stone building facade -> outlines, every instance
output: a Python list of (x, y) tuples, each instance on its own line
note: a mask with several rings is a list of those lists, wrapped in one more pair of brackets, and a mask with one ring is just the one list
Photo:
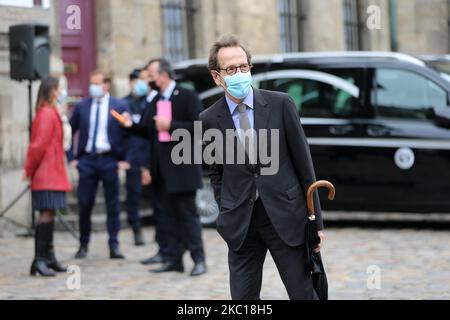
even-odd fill
[[(19, 181), (28, 139), (28, 112), (26, 83), (18, 83), (9, 79), (8, 29), (10, 25), (33, 22), (44, 23), (50, 25), (52, 46), (51, 73), (58, 76), (65, 74), (69, 82), (69, 88), (72, 95), (79, 97), (86, 93), (88, 69), (97, 66), (109, 74), (113, 81), (113, 93), (120, 97), (128, 92), (128, 75), (131, 69), (144, 65), (151, 58), (163, 56), (174, 62), (207, 57), (210, 44), (223, 33), (236, 33), (247, 41), (254, 54), (265, 54), (294, 51), (392, 50), (415, 54), (447, 54), (450, 48), (449, 38), (450, 1), (442, 0), (126, 0), (0, 0), (0, 210), (25, 186)], [(25, 199), (7, 215), (25, 224), (29, 222), (29, 199)], [(78, 13), (79, 28), (71, 29), (69, 22), (77, 18)], [(0, 233), (4, 223), (0, 218)], [(34, 85), (35, 96), (38, 83)]]

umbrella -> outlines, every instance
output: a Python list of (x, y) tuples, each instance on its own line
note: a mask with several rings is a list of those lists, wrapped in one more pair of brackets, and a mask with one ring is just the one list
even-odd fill
[(320, 253), (316, 253), (315, 250), (320, 242), (316, 221), (313, 197), (314, 192), (321, 187), (325, 187), (329, 190), (328, 199), (333, 200), (335, 196), (335, 187), (329, 181), (319, 181), (310, 186), (307, 193), (307, 202), (309, 215), (306, 227), (306, 238), (307, 262), (307, 266), (312, 275), (313, 282), (313, 286), (320, 300), (328, 300), (328, 283), (327, 278)]

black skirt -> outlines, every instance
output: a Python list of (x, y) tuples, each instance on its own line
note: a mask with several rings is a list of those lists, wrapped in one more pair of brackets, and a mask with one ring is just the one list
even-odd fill
[(32, 191), (32, 206), (33, 210), (37, 211), (48, 210), (54, 211), (67, 208), (66, 197), (66, 193), (61, 191)]

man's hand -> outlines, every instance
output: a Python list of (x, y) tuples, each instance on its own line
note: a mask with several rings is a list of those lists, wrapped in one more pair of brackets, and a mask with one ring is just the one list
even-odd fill
[(121, 170), (125, 171), (130, 170), (131, 166), (128, 162), (123, 161), (119, 161), (118, 164), (118, 169)]
[(124, 118), (124, 122), (120, 124), (126, 128), (128, 128), (132, 127), (133, 123), (133, 121), (131, 115), (127, 112), (125, 112), (120, 115)]
[(77, 169), (78, 165), (78, 160), (73, 160), (71, 161), (70, 162), (70, 166), (75, 169)]
[(317, 253), (319, 253), (323, 247), (324, 246), (325, 238), (325, 233), (323, 231), (319, 231), (318, 234), (321, 240), (315, 251)]
[(141, 171), (141, 182), (143, 186), (147, 186), (151, 184), (152, 182), (152, 177), (150, 171), (148, 169), (142, 168)]
[(155, 125), (158, 132), (164, 132), (169, 131), (169, 130), (171, 126), (171, 120), (170, 120), (167, 118), (160, 116), (155, 116), (154, 118), (155, 122)]

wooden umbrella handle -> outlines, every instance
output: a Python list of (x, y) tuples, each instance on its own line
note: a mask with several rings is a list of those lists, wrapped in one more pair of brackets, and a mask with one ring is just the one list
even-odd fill
[(310, 216), (315, 215), (315, 211), (313, 197), (313, 193), (318, 189), (322, 187), (326, 187), (329, 190), (328, 197), (329, 200), (333, 200), (335, 196), (335, 189), (334, 185), (330, 182), (328, 181), (322, 180), (316, 182), (309, 187), (307, 194), (307, 203), (308, 209)]

